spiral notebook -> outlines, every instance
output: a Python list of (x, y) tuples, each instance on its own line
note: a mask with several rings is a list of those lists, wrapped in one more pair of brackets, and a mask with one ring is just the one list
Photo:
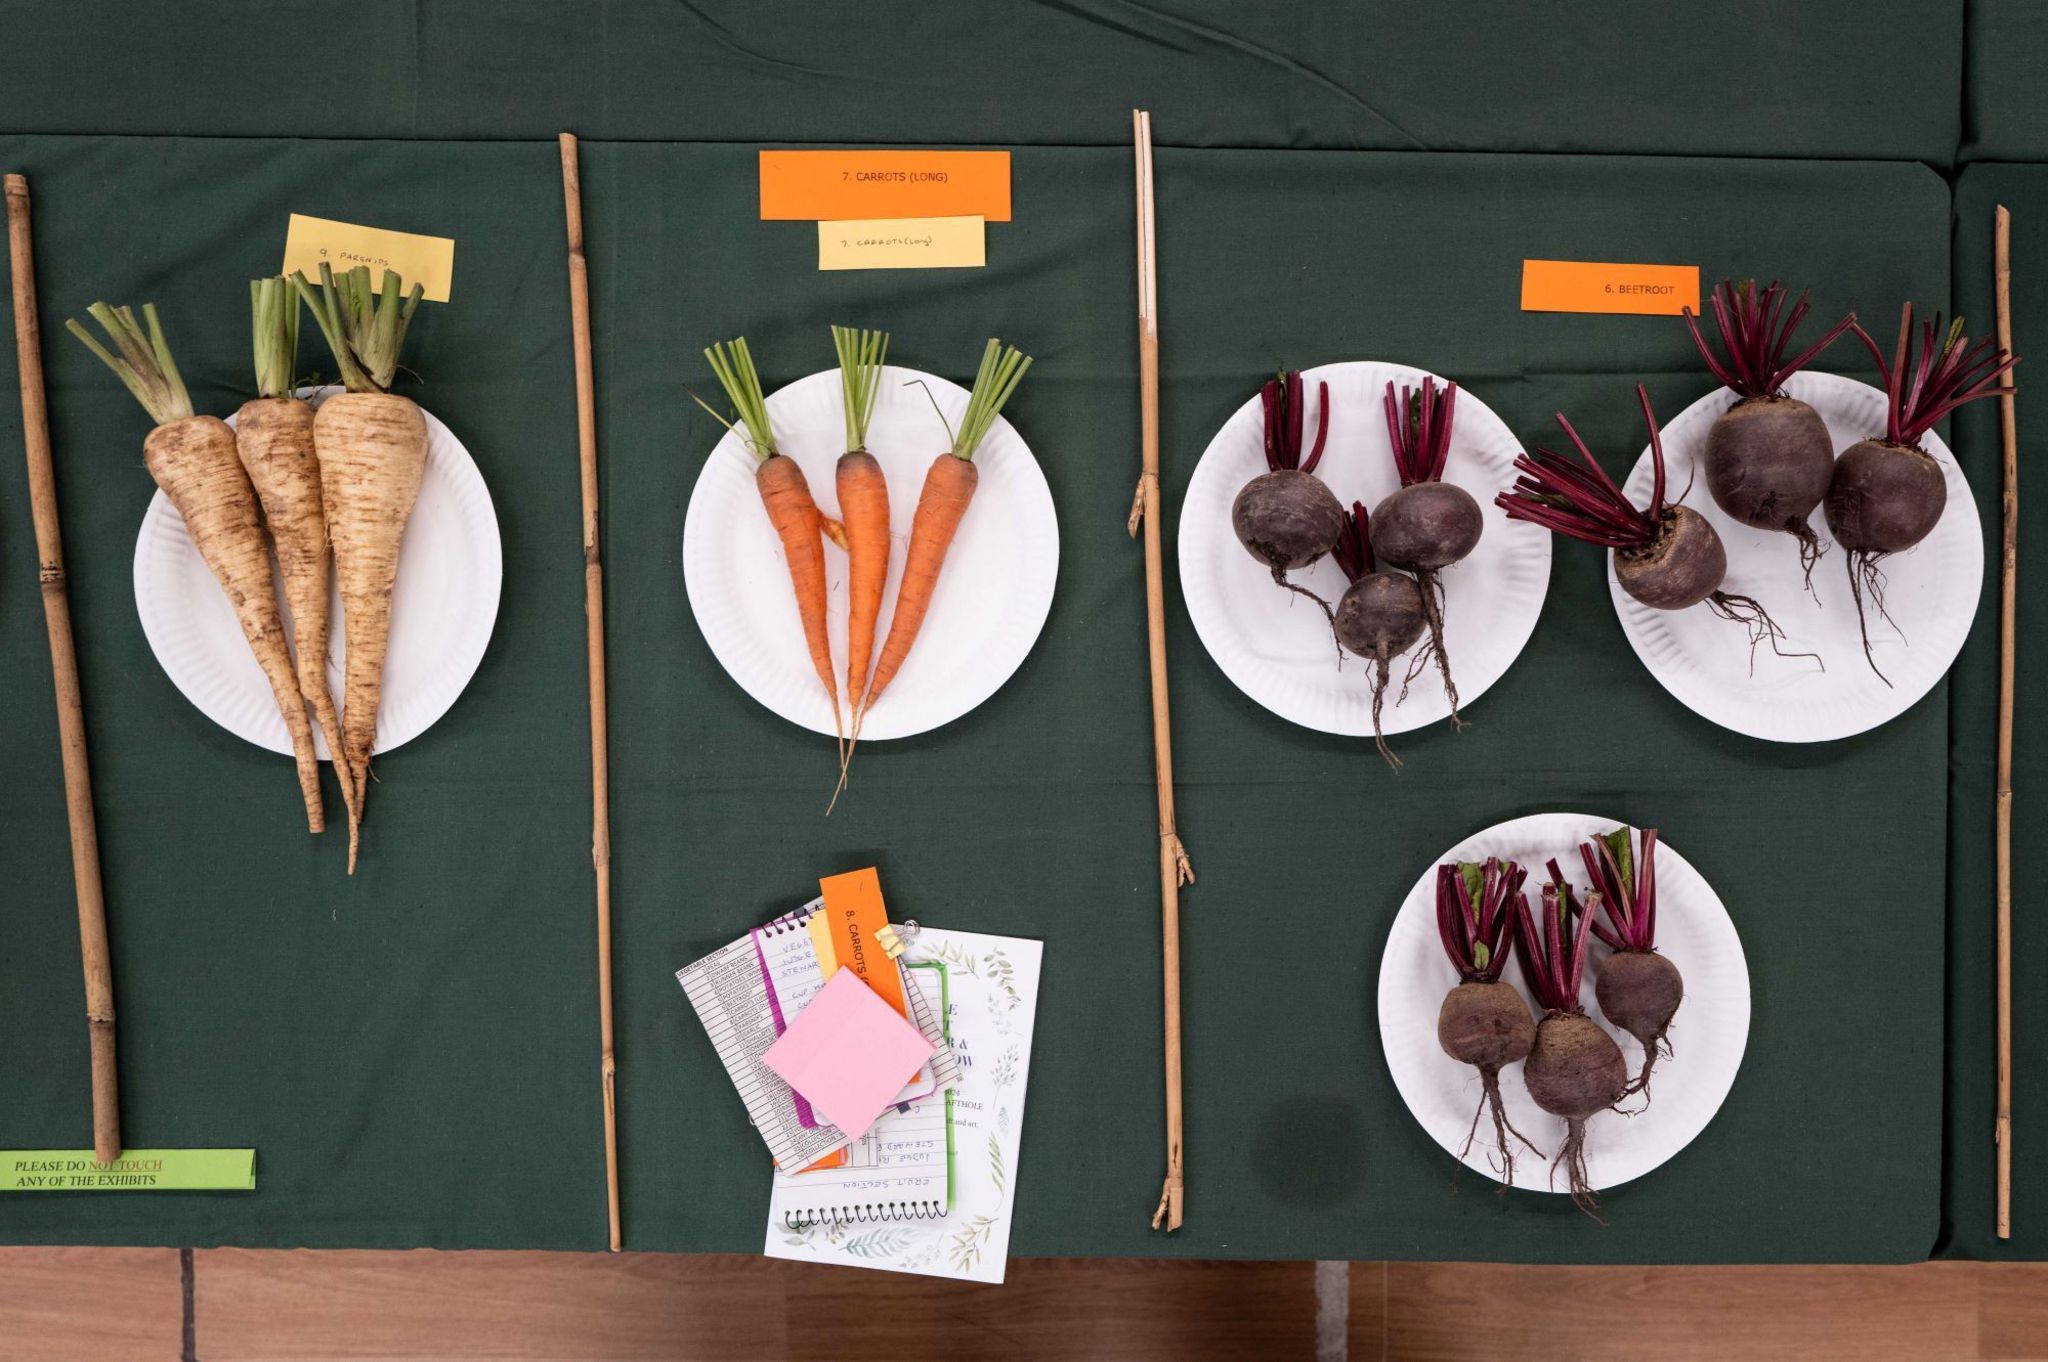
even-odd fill
[[(901, 1147), (876, 1151), (897, 1160), (889, 1166), (832, 1170), (830, 1182), (812, 1182), (818, 1173), (774, 1177), (763, 1250), (770, 1257), (995, 1283), (1004, 1280), (1016, 1189), (1042, 951), (1037, 941), (925, 927), (917, 932), (901, 964), (913, 998), (934, 998), (961, 1073), (958, 1088), (881, 1118), (868, 1134), (902, 1141)], [(943, 1130), (931, 1119), (943, 1109)]]
[[(942, 1099), (902, 1105), (882, 1117), (848, 1148), (846, 1161), (838, 1167), (793, 1173), (777, 1172), (772, 1185), (771, 1217), (789, 1230), (938, 1219), (951, 1208), (953, 1093), (949, 1088)], [(946, 989), (943, 966), (904, 970), (913, 1005), (944, 1018)], [(941, 1021), (942, 1033), (950, 1039), (948, 1023)]]

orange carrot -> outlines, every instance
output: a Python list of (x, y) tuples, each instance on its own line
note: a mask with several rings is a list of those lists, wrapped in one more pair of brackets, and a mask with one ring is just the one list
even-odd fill
[(946, 553), (978, 485), (978, 471), (972, 460), (977, 448), (1030, 365), (1032, 359), (992, 338), (987, 344), (966, 411), (950, 452), (938, 456), (928, 471), (915, 512), (903, 576), (891, 626), (861, 707), (860, 715), (876, 701), (904, 663), (924, 622)]
[(866, 448), (866, 438), (889, 340), (887, 333), (836, 327), (831, 328), (839, 355), (845, 403), (846, 449), (836, 467), (837, 490), (849, 563), (849, 622), (846, 682), (848, 706), (858, 715), (865, 692), (890, 557), (890, 510), (886, 480), (880, 464)]
[(706, 357), (737, 413), (738, 426), (696, 398), (712, 415), (741, 436), (743, 445), (757, 458), (756, 483), (770, 521), (782, 543), (805, 637), (813, 665), (830, 699), (843, 751), (844, 732), (827, 626), (822, 516), (814, 502), (801, 466), (777, 450), (757, 372), (743, 337), (705, 349)]

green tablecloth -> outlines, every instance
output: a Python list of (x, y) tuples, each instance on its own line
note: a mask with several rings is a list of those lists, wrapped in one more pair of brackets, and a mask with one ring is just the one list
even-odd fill
[[(1918, 1259), (1935, 1243), (1942, 1203), (1941, 923), (1950, 711), (1944, 688), (1877, 733), (1816, 749), (1758, 744), (1717, 730), (1671, 701), (1631, 656), (1606, 599), (1598, 553), (1560, 545), (1545, 615), (1520, 663), (1471, 710), (1470, 732), (1410, 735), (1399, 781), (1362, 744), (1297, 730), (1246, 700), (1215, 670), (1169, 594), (1183, 828), (1203, 878), (1185, 899), (1190, 1224), (1171, 1240), (1145, 1230), (1161, 1167), (1156, 899), (1140, 557), (1122, 530), (1137, 455), (1127, 151), (1021, 147), (1014, 223), (993, 228), (985, 272), (819, 275), (807, 226), (755, 221), (752, 144), (585, 146), (606, 477), (624, 1182), (630, 1247), (755, 1250), (768, 1179), (762, 1152), (670, 972), (804, 894), (818, 874), (877, 863), (896, 911), (942, 925), (1042, 937), (1047, 951), (1013, 1250), (1026, 1253), (1625, 1260)], [(115, 937), (128, 1137), (138, 1145), (256, 1145), (256, 1195), (18, 1199), (0, 1207), (0, 1240), (596, 1248), (603, 1237), (573, 423), (556, 158), (551, 143), (7, 137), (0, 161), (33, 177), (53, 410)], [(381, 761), (363, 872), (345, 881), (335, 838), (305, 839), (285, 766), (218, 730), (180, 697), (150, 657), (130, 603), (132, 537), (151, 488), (136, 456), (143, 418), (58, 323), (99, 295), (159, 302), (201, 404), (232, 407), (246, 366), (244, 277), (272, 267), (289, 210), (449, 234), (460, 242), (455, 303), (426, 310), (411, 348), (419, 395), (476, 453), (505, 533), (505, 599), (489, 655), (457, 707), (422, 739)], [(1562, 406), (1618, 470), (1641, 445), (1628, 385), (1643, 375), (1667, 415), (1709, 387), (1674, 320), (1520, 314), (1515, 289), (1523, 256), (1698, 261), (1707, 275), (1779, 273), (1869, 315), (1949, 293), (1950, 194), (1918, 164), (1166, 149), (1159, 162), (1168, 517), (1210, 432), (1272, 367), (1381, 356), (1454, 373), (1530, 440)], [(684, 396), (705, 340), (745, 330), (772, 386), (827, 364), (826, 321), (891, 327), (902, 362), (959, 374), (994, 330), (1041, 357), (1011, 414), (1046, 468), (1063, 530), (1060, 584), (1044, 636), (1008, 687), (937, 733), (865, 751), (852, 798), (823, 820), (826, 748), (753, 704), (716, 666), (688, 614), (678, 561), (683, 505), (714, 431)], [(1501, 817), (1576, 807), (1661, 825), (1730, 903), (1750, 961), (1756, 1013), (1743, 1072), (1716, 1122), (1657, 1175), (1612, 1193), (1605, 1231), (1554, 1199), (1463, 1190), (1387, 1082), (1372, 1014), (1379, 950), (1399, 894), (1446, 844)], [(18, 463), (0, 458), (0, 677), (15, 702), (0, 729), (0, 855), (13, 889), (0, 977), (0, 1122), (11, 1145), (76, 1144), (86, 1129), (84, 1045), (47, 678)], [(1853, 822), (1838, 809), (1856, 791), (1885, 791)], [(0, 444), (19, 422), (11, 391), (0, 399)]]
[(0, 126), (8, 131), (485, 139), (550, 137), (565, 127), (597, 139), (1124, 144), (1132, 105), (1155, 108), (1160, 144), (1517, 150), (1952, 160), (1961, 116), (1963, 13), (1959, 0), (1709, 0), (1674, 6), (1615, 0), (1523, 5), (1471, 0), (1404, 6), (1345, 3), (1247, 5), (1238, 0), (1022, 0), (1008, 5), (878, 0), (828, 11), (796, 0), (598, 0), (364, 0), (342, 12), (303, 0), (208, 0), (146, 24), (119, 0), (77, 0), (9, 12)]

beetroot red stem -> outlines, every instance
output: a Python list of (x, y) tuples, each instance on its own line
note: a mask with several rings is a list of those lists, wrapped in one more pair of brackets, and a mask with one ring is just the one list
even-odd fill
[(1963, 334), (1961, 319), (1956, 320), (1943, 340), (1938, 317), (1922, 324), (1919, 354), (1914, 356), (1911, 304), (1903, 305), (1900, 333), (1889, 363), (1875, 341), (1858, 325), (1852, 330), (1870, 353), (1887, 392), (1887, 441), (1915, 447), (1935, 424), (1962, 405), (2004, 391), (2006, 375), (2019, 360), (1986, 337), (1972, 344)]
[(1330, 414), (1327, 382), (1319, 382), (1318, 393), (1318, 430), (1312, 451), (1301, 467), (1302, 472), (1313, 472), (1322, 457), (1329, 428)]
[(1306, 412), (1303, 381), (1299, 373), (1290, 371), (1267, 381), (1261, 389), (1265, 456), (1269, 470), (1313, 472), (1323, 454), (1329, 429), (1330, 417), (1327, 383), (1319, 383), (1320, 412), (1316, 437), (1312, 450), (1305, 461), (1302, 456)]
[(1795, 332), (1811, 308), (1810, 291), (1803, 292), (1787, 311), (1788, 290), (1777, 280), (1759, 290), (1753, 279), (1739, 283), (1726, 279), (1709, 295), (1725, 355), (1715, 356), (1689, 308), (1681, 311), (1692, 338), (1709, 370), (1720, 383), (1744, 399), (1777, 396), (1785, 383), (1855, 324), (1852, 313), (1788, 363), (1783, 358)]
[(1350, 581), (1354, 583), (1376, 570), (1370, 542), (1367, 509), (1363, 503), (1354, 501), (1352, 508), (1344, 517), (1344, 528), (1330, 554)]
[[(1461, 982), (1492, 982), (1498, 979), (1506, 963), (1509, 934), (1513, 924), (1505, 910), (1506, 899), (1519, 892), (1526, 873), (1518, 864), (1490, 858), (1480, 867), (1481, 888), (1477, 903), (1473, 898), (1461, 864), (1454, 862), (1439, 865), (1436, 885), (1438, 929), (1444, 949), (1459, 973)], [(1486, 960), (1480, 961), (1482, 947)]]

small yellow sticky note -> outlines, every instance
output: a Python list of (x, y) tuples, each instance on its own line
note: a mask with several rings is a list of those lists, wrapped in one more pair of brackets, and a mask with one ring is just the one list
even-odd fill
[(455, 241), (450, 238), (399, 232), (292, 213), (289, 220), (282, 272), (287, 275), (300, 271), (317, 284), (321, 264), (326, 263), (338, 274), (362, 264), (370, 267), (372, 287), (381, 287), (385, 270), (397, 271), (407, 289), (419, 283), (426, 301), (445, 302), (450, 299)]
[(1520, 308), (1525, 311), (1655, 315), (1676, 315), (1688, 308), (1697, 314), (1700, 304), (1699, 271), (1698, 266), (1524, 259)]
[(985, 222), (982, 216), (942, 217), (819, 221), (819, 270), (981, 267), (985, 265)]

